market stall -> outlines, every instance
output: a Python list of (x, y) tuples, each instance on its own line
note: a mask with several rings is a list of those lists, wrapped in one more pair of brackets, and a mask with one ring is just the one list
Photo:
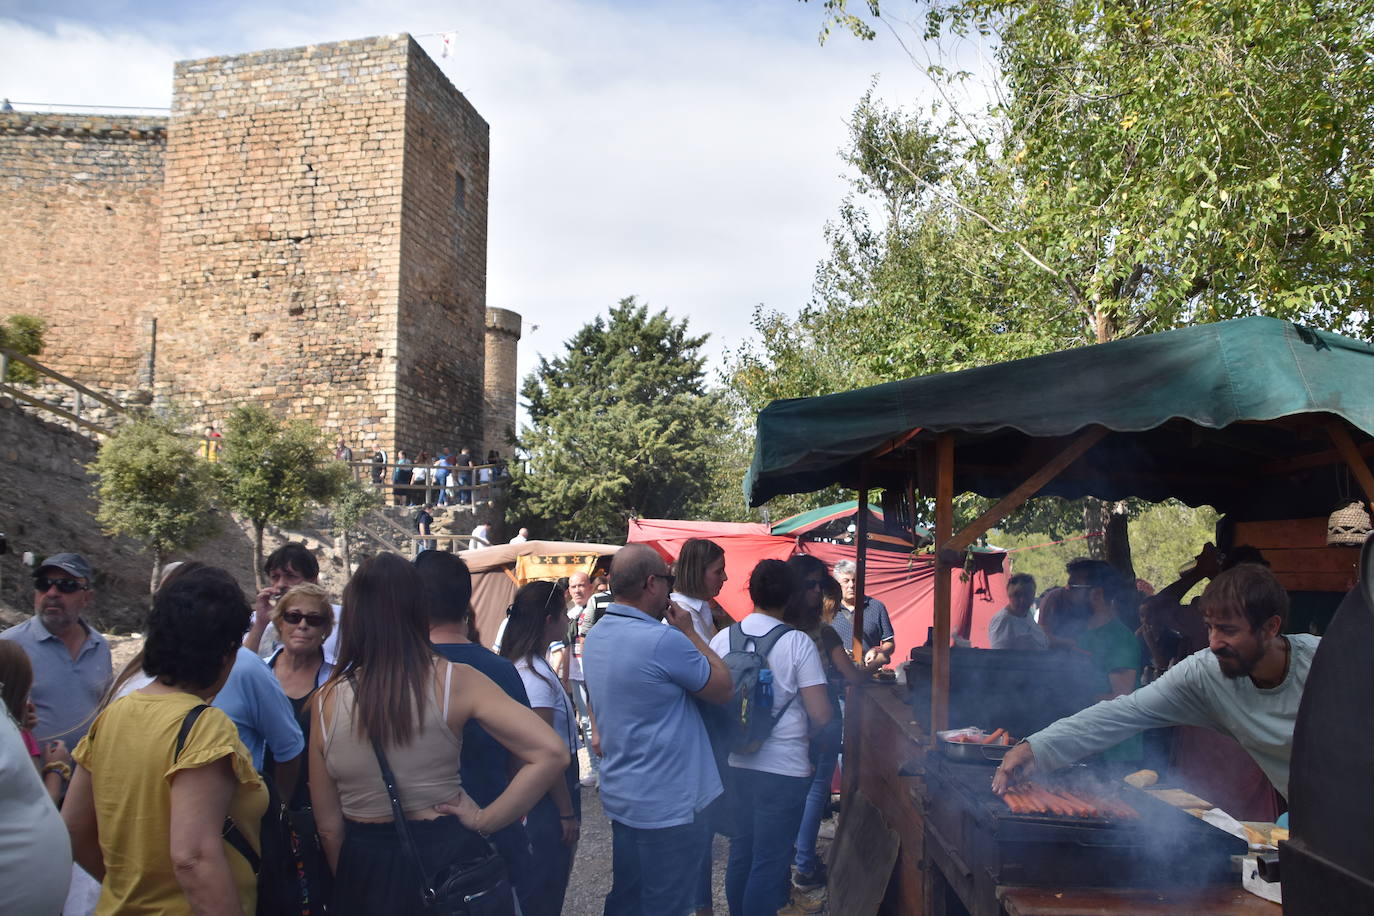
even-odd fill
[[(758, 416), (755, 455), (744, 489), (752, 506), (779, 495), (839, 484), (857, 489), (861, 505), (876, 488), (903, 498), (913, 522), (917, 493), (935, 501), (935, 618), (929, 668), (928, 714), (918, 736), (886, 747), (908, 759), (885, 758), (860, 739), (846, 742), (847, 789), (907, 783), (917, 799), (885, 797), (883, 811), (895, 821), (919, 821), (924, 850), (903, 850), (898, 868), (931, 866), (928, 881), (898, 875), (894, 887), (921, 887), (920, 899), (903, 900), (903, 912), (944, 911), (945, 891), (971, 912), (1018, 911), (1007, 894), (1032, 871), (990, 872), (989, 836), (1002, 836), (1014, 816), (989, 807), (990, 791), (961, 803), (960, 835), (946, 836), (927, 774), (939, 783), (945, 762), (931, 760), (932, 734), (949, 726), (951, 593), (946, 571), (961, 567), (970, 544), (1033, 496), (1176, 499), (1191, 505), (1212, 505), (1232, 523), (1325, 516), (1342, 495), (1374, 500), (1374, 478), (1366, 459), (1374, 450), (1374, 349), (1365, 343), (1267, 318), (1250, 318), (1172, 331), (966, 371), (906, 380), (823, 397), (775, 402)], [(956, 493), (973, 493), (996, 500), (985, 513), (955, 532), (952, 501)], [(870, 733), (869, 715), (893, 720), (893, 705), (860, 698), (846, 739)], [(1088, 866), (1086, 882), (1098, 889), (1120, 884), (1111, 868)], [(966, 783), (949, 776), (942, 798), (953, 798)], [(858, 578), (862, 590), (866, 559), (861, 549)], [(1230, 860), (1219, 848), (1202, 856)], [(1212, 892), (1200, 881), (1197, 900)]]

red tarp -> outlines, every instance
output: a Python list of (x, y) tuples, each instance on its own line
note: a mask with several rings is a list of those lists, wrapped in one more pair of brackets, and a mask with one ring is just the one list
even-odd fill
[[(737, 620), (747, 615), (753, 606), (746, 591), (749, 574), (760, 560), (770, 558), (785, 560), (798, 553), (813, 555), (830, 566), (842, 559), (857, 560), (856, 547), (770, 534), (767, 526), (761, 524), (700, 522), (649, 519), (631, 520), (627, 543), (648, 543), (670, 562), (675, 560), (685, 540), (695, 537), (711, 539), (725, 551), (728, 581), (717, 600)], [(933, 620), (934, 575), (931, 555), (870, 548), (866, 553), (866, 594), (885, 603), (892, 620), (897, 644), (894, 660), (906, 660), (912, 647), (924, 645)], [(979, 568), (965, 581), (963, 571), (952, 572), (951, 630), (968, 638), (975, 647), (987, 647), (987, 625), (992, 616), (1006, 604), (1004, 553), (977, 553)]]

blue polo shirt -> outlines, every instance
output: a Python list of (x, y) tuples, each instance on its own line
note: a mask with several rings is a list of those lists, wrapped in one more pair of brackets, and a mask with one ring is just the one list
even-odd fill
[[(876, 648), (883, 642), (894, 639), (894, 632), (887, 609), (880, 600), (865, 596), (862, 642), (865, 650)], [(853, 634), (853, 611), (841, 606), (830, 624), (840, 638), (847, 653), (852, 646)]]
[(17, 641), (27, 654), (34, 670), (34, 681), (31, 695), (39, 720), (33, 736), (41, 743), (53, 739), (62, 739), (71, 750), (90, 727), (96, 707), (112, 679), (112, 661), (110, 649), (104, 637), (83, 621), (87, 638), (74, 660), (61, 639), (47, 631), (37, 614), (28, 620), (0, 633), (0, 638)]
[[(488, 805), (505, 790), (509, 783), (508, 762), (510, 755), (504, 746), (497, 742), (475, 718), (470, 718), (463, 728), (460, 758), (460, 774), (463, 790), (481, 806)], [(446, 643), (433, 645), (434, 650), (449, 661), (469, 665), (490, 679), (514, 700), (528, 707), (529, 703), (524, 683), (512, 662), (475, 643)]]
[(275, 760), (281, 762), (290, 760), (301, 754), (305, 747), (304, 737), (290, 702), (267, 663), (246, 647), (239, 646), (229, 678), (214, 699), (212, 705), (224, 711), (234, 723), (244, 744), (252, 755), (254, 768), (263, 770), (265, 749), (270, 749)]
[(692, 694), (704, 688), (712, 674), (709, 662), (680, 631), (628, 606), (612, 603), (584, 640), (583, 670), (602, 747), (599, 793), (604, 810), (610, 819), (631, 828), (654, 829), (686, 825), (723, 791), (707, 734)]

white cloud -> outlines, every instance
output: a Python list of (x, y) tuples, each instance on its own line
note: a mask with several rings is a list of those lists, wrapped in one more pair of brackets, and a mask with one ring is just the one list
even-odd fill
[[(518, 311), (538, 329), (521, 343), (521, 374), (533, 367), (537, 353), (551, 354), (591, 316), (629, 293), (691, 320), (693, 331), (711, 331), (713, 357), (748, 335), (750, 311), (757, 304), (792, 312), (807, 300), (816, 264), (825, 255), (822, 231), (846, 190), (837, 153), (846, 141), (845, 119), (875, 73), (882, 72), (881, 93), (891, 99), (914, 99), (924, 84), (890, 38), (865, 46), (841, 35), (818, 47), (819, 8), (792, 3), (658, 5), (555, 2), (456, 5), (402, 1), (388, 4), (340, 3), (292, 13), (263, 3), (240, 4), (216, 19), (197, 19), (194, 4), (153, 13), (128, 7), (95, 18), (70, 17), (43, 29), (0, 18), (0, 94), (23, 101), (168, 106), (174, 60), (410, 31), (492, 125), (492, 173), (488, 251), (488, 304)], [(438, 31), (458, 30), (451, 57), (440, 59)]]

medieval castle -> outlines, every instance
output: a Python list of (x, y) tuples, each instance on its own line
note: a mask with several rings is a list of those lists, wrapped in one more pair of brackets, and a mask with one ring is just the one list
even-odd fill
[(169, 117), (75, 116), (10, 112), (0, 114), (0, 241), (7, 258), (2, 314), (33, 314), (49, 323), (42, 362), (95, 388), (149, 392), (183, 408), (198, 422), (218, 422), (235, 404), (254, 402), (311, 422), (358, 447), (413, 448), (466, 445), (508, 453), (515, 420), (517, 313), (485, 306), (489, 126), (410, 36), (402, 35), (182, 62), (175, 66), (173, 104)]

